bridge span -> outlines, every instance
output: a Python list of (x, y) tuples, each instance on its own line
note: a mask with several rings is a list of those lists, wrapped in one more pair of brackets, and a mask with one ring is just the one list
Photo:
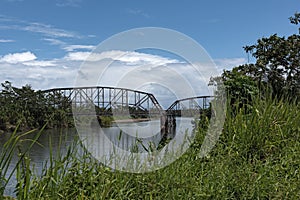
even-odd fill
[(156, 118), (161, 120), (161, 134), (165, 136), (169, 134), (176, 126), (176, 117), (198, 117), (204, 109), (209, 108), (210, 104), (209, 102), (214, 96), (199, 96), (186, 98), (177, 100), (172, 103), (167, 110), (164, 110), (153, 94), (141, 91), (124, 88), (93, 86), (89, 87), (79, 87), (57, 88), (50, 89), (42, 91), (44, 94), (56, 97), (58, 96), (63, 98), (54, 98), (52, 103), (54, 107), (61, 104), (61, 99), (63, 99), (72, 103), (73, 112), (69, 114), (84, 115), (88, 114), (84, 112), (81, 113), (79, 108), (92, 104), (95, 106), (96, 116), (121, 116), (131, 118)]
[(165, 115), (161, 117), (161, 132), (163, 136), (168, 138), (170, 134), (175, 132), (176, 126), (176, 117), (186, 117), (199, 118), (203, 111), (203, 110), (211, 108), (210, 107), (210, 101), (213, 97), (214, 96), (210, 96), (206, 95), (207, 96), (199, 96), (186, 98), (177, 100), (173, 102), (165, 112)]

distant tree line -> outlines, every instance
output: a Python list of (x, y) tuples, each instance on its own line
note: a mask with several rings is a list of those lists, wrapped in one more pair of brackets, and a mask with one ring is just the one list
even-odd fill
[(25, 130), (34, 128), (38, 128), (46, 125), (46, 128), (59, 127), (66, 127), (73, 126), (73, 118), (69, 115), (72, 111), (71, 104), (70, 100), (61, 94), (50, 94), (44, 93), (40, 90), (36, 91), (33, 90), (30, 85), (26, 85), (20, 88), (14, 87), (11, 82), (7, 81), (1, 84), (2, 88), (0, 92), (0, 130), (7, 131), (11, 131), (15, 129), (18, 124), (20, 130)]
[[(72, 113), (72, 101), (62, 93), (56, 92), (54, 93), (44, 92), (40, 90), (34, 91), (30, 85), (26, 85), (19, 88), (13, 86), (11, 82), (7, 81), (1, 84), (2, 88), (0, 91), (0, 131), (14, 131), (18, 125), (19, 131), (42, 127), (46, 124), (46, 128), (63, 127), (74, 127), (74, 121)], [(109, 108), (100, 108), (95, 106), (96, 113), (98, 122), (101, 126), (106, 127), (111, 126), (114, 120), (113, 111)], [(124, 109), (128, 111), (131, 118), (149, 118), (149, 111), (134, 107), (127, 107), (127, 109), (123, 107), (122, 110)], [(118, 117), (122, 117), (121, 113)]]

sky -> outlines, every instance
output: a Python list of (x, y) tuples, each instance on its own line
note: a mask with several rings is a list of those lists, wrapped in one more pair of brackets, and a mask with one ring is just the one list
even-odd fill
[[(81, 68), (83, 62), (98, 45), (112, 36), (121, 32), (136, 28), (151, 27), (157, 27), (171, 29), (186, 35), (202, 46), (215, 64), (219, 73), (224, 69), (229, 69), (235, 66), (249, 62), (253, 62), (243, 50), (243, 46), (254, 44), (260, 37), (267, 37), (275, 33), (281, 36), (286, 36), (297, 33), (298, 29), (289, 23), (288, 18), (296, 12), (300, 12), (300, 0), (254, 0), (250, 1), (238, 0), (230, 0), (226, 1), (216, 0), (205, 1), (197, 0), (178, 1), (174, 0), (88, 0), (0, 0), (0, 82), (11, 81), (17, 88), (28, 83), (35, 89), (47, 89), (57, 87), (72, 87)], [(163, 71), (168, 65), (178, 73), (185, 72), (185, 79), (189, 80), (193, 73), (189, 69), (188, 65), (172, 54), (166, 54), (161, 51), (127, 51), (121, 60), (111, 55), (123, 54), (117, 48), (104, 53), (108, 58), (115, 61), (107, 75), (100, 84), (114, 84), (128, 73), (132, 73), (136, 66), (147, 65), (153, 66), (160, 62), (161, 68), (156, 68), (152, 74), (171, 81), (173, 73), (160, 73), (159, 69)], [(134, 74), (142, 77), (150, 75), (146, 73)], [(141, 89), (151, 88), (146, 83)], [(200, 79), (194, 77), (190, 84)], [(173, 82), (176, 86), (176, 79), (173, 78)], [(195, 93), (202, 93), (197, 89)]]

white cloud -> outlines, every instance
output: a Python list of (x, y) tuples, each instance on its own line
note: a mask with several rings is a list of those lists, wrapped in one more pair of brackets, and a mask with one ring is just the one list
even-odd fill
[(41, 23), (29, 23), (28, 25), (24, 27), (20, 27), (21, 30), (33, 32), (40, 33), (48, 36), (57, 37), (78, 38), (79, 36), (79, 35), (73, 32), (62, 29), (55, 28), (50, 25), (45, 24)]
[(0, 43), (5, 43), (16, 42), (14, 40), (4, 39), (0, 39)]
[(32, 60), (34, 61), (28, 61), (23, 63), (24, 65), (29, 66), (34, 66), (45, 67), (49, 67), (56, 66), (57, 65), (55, 61), (54, 60), (44, 61), (36, 60)]
[(63, 48), (63, 49), (70, 52), (78, 49), (93, 50), (95, 49), (95, 46), (93, 45), (69, 45), (64, 47)]
[(118, 61), (124, 63), (126, 63), (126, 65), (144, 65), (148, 64), (157, 65), (163, 65), (173, 63), (180, 63), (180, 61), (173, 59), (166, 58), (159, 56), (150, 54), (135, 52), (128, 52), (124, 51), (112, 50), (113, 51), (108, 51), (99, 53), (83, 52), (69, 52), (65, 58), (68, 60), (79, 61), (99, 61), (103, 59), (110, 59), (114, 61)]
[[(0, 82), (7, 80), (11, 81), (15, 86), (19, 87), (26, 84), (30, 84), (35, 89), (47, 89), (57, 87), (73, 87), (77, 78), (81, 76), (85, 78), (87, 85), (94, 85), (122, 87), (146, 91), (154, 94), (164, 107), (168, 107), (175, 99), (190, 96), (210, 94), (207, 88), (207, 79), (214, 70), (212, 70), (214, 66), (201, 63), (195, 63), (193, 65), (179, 61), (175, 59), (171, 59), (160, 56), (143, 53), (119, 51), (116, 50), (99, 53), (81, 52), (68, 52), (65, 57), (59, 59), (47, 60), (40, 60), (31, 52), (16, 53), (6, 55), (1, 58), (0, 78)], [(87, 68), (80, 68), (83, 61), (88, 58), (85, 63), (93, 67)], [(100, 73), (105, 66), (105, 70), (100, 79)]]
[(66, 60), (73, 61), (83, 61), (87, 59), (90, 55), (90, 52), (70, 52), (72, 53), (68, 53), (65, 57)]
[(36, 55), (31, 52), (27, 51), (28, 52), (14, 53), (8, 54), (1, 57), (0, 56), (0, 61), (3, 65), (3, 63), (7, 63), (12, 64), (12, 66), (16, 65), (17, 64), (21, 64), (25, 66), (32, 66), (47, 67), (56, 66), (56, 60), (37, 60), (37, 59)]
[(166, 58), (159, 56), (149, 54), (134, 52), (127, 52), (124, 54), (117, 58), (116, 59), (122, 62), (128, 63), (131, 64), (148, 64), (159, 65), (163, 65), (173, 63), (179, 63), (179, 61), (178, 60)]
[(100, 53), (89, 52), (85, 51), (80, 51), (78, 52), (69, 52), (65, 57), (66, 60), (75, 61), (86, 61), (93, 62), (100, 61), (104, 59), (118, 60), (120, 57), (125, 55), (127, 53), (123, 51), (108, 51)]
[(6, 16), (0, 15), (0, 21), (6, 22), (5, 23), (5, 25), (0, 25), (0, 29), (5, 30), (17, 30), (31, 32), (35, 33), (39, 33), (45, 36), (57, 38), (82, 38), (82, 36), (77, 33), (70, 31), (53, 27), (52, 25), (34, 22), (30, 22), (13, 18), (8, 17)]
[(42, 40), (49, 42), (51, 45), (66, 45), (66, 43), (60, 40), (52, 38), (43, 38)]
[(35, 65), (26, 65), (22, 63), (10, 64), (12, 63), (2, 63), (0, 70), (0, 82), (3, 82), (7, 80), (12, 82), (14, 86), (19, 87), (23, 86), (26, 84), (30, 84), (35, 90), (42, 89), (48, 89), (58, 87), (72, 87), (75, 76), (76, 78), (76, 73), (78, 69), (74, 65), (74, 68), (65, 68), (63, 65), (63, 61), (56, 66), (46, 67)]
[(49, 42), (51, 46), (52, 45), (56, 45), (60, 46), (60, 48), (68, 52), (72, 52), (76, 50), (87, 50), (91, 51), (95, 49), (97, 47), (93, 45), (88, 45), (72, 44), (70, 45), (63, 41), (55, 38), (44, 38), (41, 40)]
[(0, 58), (0, 62), (5, 62), (14, 64), (19, 63), (20, 63), (28, 61), (32, 61), (36, 59), (37, 57), (32, 53), (28, 51), (27, 52), (17, 53), (10, 54), (4, 55), (4, 56)]
[(141, 89), (147, 92), (153, 93), (163, 105), (165, 107), (174, 101), (174, 100), (192, 96), (205, 95), (211, 95), (211, 93), (207, 86), (209, 79), (212, 75), (217, 75), (217, 71), (213, 63), (194, 63), (193, 65), (176, 60), (154, 55), (136, 52), (112, 51), (107, 51), (107, 52), (87, 54), (89, 52), (77, 52), (68, 54), (68, 59), (77, 61), (85, 58), (89, 61), (94, 61), (92, 62), (85, 62), (79, 72), (79, 77), (80, 82), (77, 86), (85, 86), (96, 85), (127, 88), (139, 90)]
[(246, 62), (248, 61), (244, 58), (225, 58), (221, 59), (215, 59), (214, 62), (215, 62), (217, 67), (220, 71), (231, 69), (234, 67), (248, 63)]

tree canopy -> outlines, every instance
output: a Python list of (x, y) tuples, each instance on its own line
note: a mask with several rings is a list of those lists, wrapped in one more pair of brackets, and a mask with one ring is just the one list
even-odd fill
[[(258, 94), (258, 91), (262, 96), (266, 91), (271, 92), (273, 98), (299, 98), (300, 92), (300, 27), (299, 32), (286, 37), (281, 37), (276, 34), (258, 39), (256, 44), (244, 47), (245, 52), (249, 54), (255, 58), (255, 63), (249, 63), (235, 67), (231, 70), (225, 70), (221, 76), (212, 78), (210, 84), (214, 84), (221, 80), (222, 80), (228, 94), (231, 98), (232, 103), (237, 102), (237, 98), (241, 103), (251, 102), (251, 96)], [(290, 19), (291, 24), (299, 25), (300, 21), (300, 13), (295, 13)]]
[[(14, 130), (18, 124), (20, 130), (43, 127), (46, 123), (48, 127), (69, 126), (73, 121), (69, 113), (71, 113), (71, 102), (66, 98), (62, 95), (58, 94), (52, 95), (47, 95), (40, 90), (36, 91), (33, 90), (30, 85), (26, 85), (20, 88), (14, 87), (11, 82), (7, 81), (1, 84), (2, 88), (0, 92), (0, 130)], [(60, 102), (58, 104), (53, 102)]]

